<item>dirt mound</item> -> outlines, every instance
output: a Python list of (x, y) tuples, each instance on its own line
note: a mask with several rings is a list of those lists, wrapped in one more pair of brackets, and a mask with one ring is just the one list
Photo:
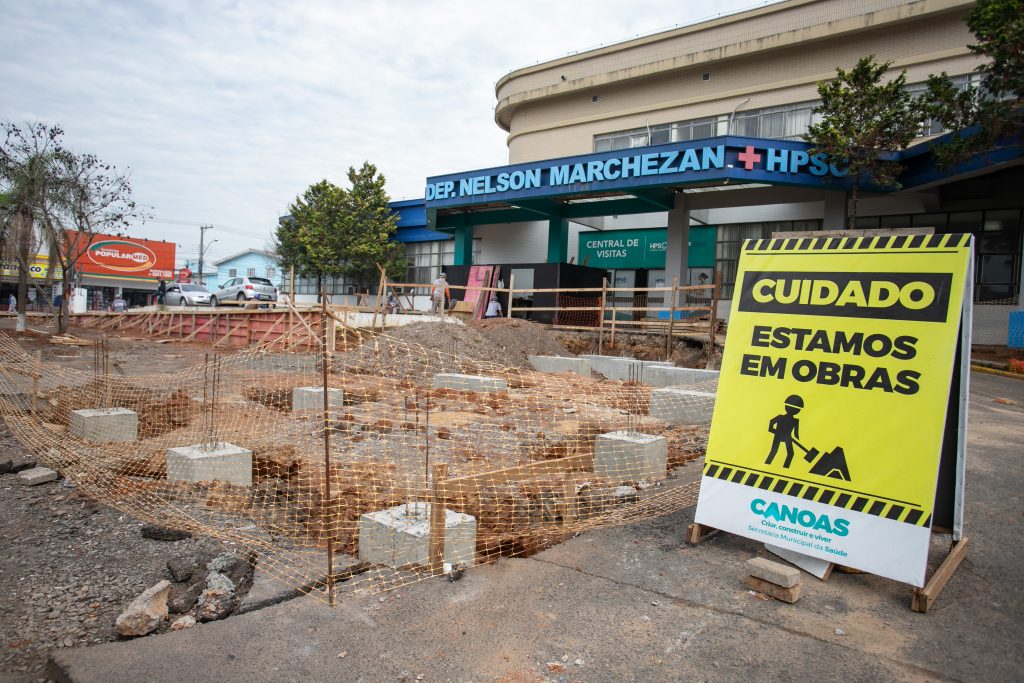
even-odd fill
[[(420, 345), (424, 350), (446, 354), (453, 354), (461, 361), (490, 363), (514, 369), (530, 369), (527, 355), (571, 355), (545, 327), (517, 319), (496, 319), (474, 322), (469, 325), (433, 322), (417, 323), (401, 327), (365, 344), (354, 351), (344, 353), (343, 368), (348, 371), (371, 370), (382, 367), (395, 368), (403, 362), (402, 343)], [(406, 376), (403, 371), (395, 374)]]
[(512, 367), (529, 368), (528, 355), (544, 355), (567, 356), (572, 355), (566, 347), (544, 326), (531, 322), (513, 318), (499, 318), (496, 319), (476, 321), (470, 324), (470, 329), (478, 331), (491, 345), (492, 353), (497, 350), (502, 363)]

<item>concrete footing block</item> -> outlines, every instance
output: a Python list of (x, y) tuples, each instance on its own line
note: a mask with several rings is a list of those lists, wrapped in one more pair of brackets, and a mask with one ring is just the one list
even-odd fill
[(226, 442), (210, 443), (171, 448), (166, 451), (167, 481), (204, 482), (218, 481), (249, 487), (252, 483), (252, 451)]
[(673, 366), (668, 361), (652, 361), (621, 357), (590, 354), (584, 354), (579, 357), (590, 361), (592, 369), (610, 380), (628, 380), (631, 374), (636, 375), (641, 373), (645, 379), (649, 369), (654, 367)]
[(433, 376), (433, 389), (444, 388), (465, 391), (488, 392), (501, 392), (508, 390), (508, 383), (504, 378), (475, 375), (448, 373), (440, 373)]
[(649, 406), (649, 416), (674, 424), (689, 425), (701, 425), (710, 424), (714, 408), (716, 394), (709, 392), (691, 390), (678, 387), (666, 387), (652, 390)]
[(657, 387), (662, 387), (693, 384), (709, 380), (717, 380), (720, 371), (690, 368), (683, 368), (672, 366), (652, 366), (645, 369), (643, 377), (644, 383)]
[[(430, 522), (431, 503), (418, 502), (369, 513), (361, 514), (359, 522), (359, 544), (358, 555), (360, 560), (395, 568), (412, 564), (427, 565), (429, 560)], [(477, 522), (475, 517), (445, 509), (445, 524), (444, 563), (462, 563), (470, 566), (475, 562)]]
[(609, 477), (620, 482), (654, 481), (665, 478), (667, 473), (667, 441), (664, 437), (624, 431), (616, 431), (599, 435), (595, 438), (594, 455), (594, 474)]
[[(314, 387), (295, 387), (292, 392), (292, 412), (317, 411), (323, 411), (323, 387)], [(339, 410), (343, 409), (344, 391), (340, 388), (327, 388), (329, 410)]]
[(747, 560), (747, 566), (750, 576), (764, 580), (785, 588), (790, 588), (797, 585), (801, 582), (801, 575), (799, 570), (793, 567), (769, 560), (765, 558), (758, 557)]
[(583, 358), (552, 356), (529, 355), (528, 359), (532, 367), (539, 372), (552, 373), (557, 373), (572, 372), (587, 377), (591, 377), (591, 364), (590, 360)]
[(117, 408), (84, 409), (71, 411), (69, 418), (68, 432), (71, 436), (102, 443), (119, 442), (129, 442), (137, 440), (138, 434), (138, 416), (136, 412), (125, 408)]
[(59, 476), (57, 472), (51, 469), (43, 467), (36, 467), (24, 470), (17, 474), (20, 485), (33, 486), (57, 480)]

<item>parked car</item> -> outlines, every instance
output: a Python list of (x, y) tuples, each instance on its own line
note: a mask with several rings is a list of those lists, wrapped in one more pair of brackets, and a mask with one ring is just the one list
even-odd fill
[(250, 301), (269, 302), (276, 302), (278, 298), (278, 291), (271, 281), (265, 278), (255, 277), (239, 277), (228, 280), (211, 293), (211, 305), (216, 306), (229, 303), (243, 305)]
[(171, 283), (167, 287), (164, 299), (165, 306), (206, 306), (211, 305), (211, 299), (210, 294), (206, 287), (198, 284), (186, 283)]

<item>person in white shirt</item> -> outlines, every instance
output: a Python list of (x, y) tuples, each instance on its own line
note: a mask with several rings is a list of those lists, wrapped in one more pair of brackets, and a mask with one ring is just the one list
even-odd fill
[(489, 301), (484, 315), (485, 319), (502, 317), (502, 308), (496, 295), (493, 295)]
[(432, 298), (432, 304), (431, 313), (435, 315), (444, 315), (446, 311), (445, 303), (450, 297), (450, 289), (447, 282), (446, 274), (442, 272), (439, 277), (432, 284), (431, 294)]

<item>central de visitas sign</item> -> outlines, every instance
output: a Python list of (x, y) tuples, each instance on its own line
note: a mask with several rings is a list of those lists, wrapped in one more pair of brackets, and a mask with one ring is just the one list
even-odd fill
[(665, 267), (665, 256), (667, 248), (667, 239), (666, 228), (610, 231), (596, 231), (579, 233), (579, 263), (601, 268), (637, 268), (660, 269)]
[(823, 187), (845, 177), (845, 170), (828, 163), (823, 153), (811, 154), (809, 145), (802, 142), (731, 137), (711, 139), (592, 154), (428, 178), (425, 194), (427, 206), (435, 208), (503, 200), (525, 199), (582, 193), (730, 179), (737, 181), (803, 185)]

